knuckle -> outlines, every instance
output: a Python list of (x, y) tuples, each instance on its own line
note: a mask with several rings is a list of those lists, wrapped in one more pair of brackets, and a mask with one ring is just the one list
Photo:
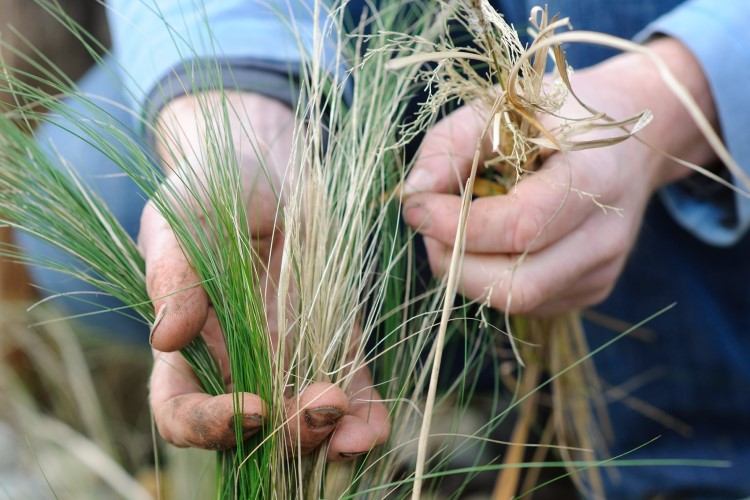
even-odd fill
[(147, 248), (147, 228), (153, 227), (153, 221), (155, 214), (155, 209), (151, 201), (148, 201), (140, 215), (139, 224), (139, 231), (137, 237), (137, 245), (140, 252), (145, 255)]
[(170, 277), (170, 263), (164, 260), (155, 260), (148, 263), (146, 271), (146, 284), (148, 290), (158, 290), (160, 284)]
[(145, 205), (141, 213), (140, 222), (141, 220), (142, 228), (144, 223), (147, 225), (153, 220), (157, 213), (153, 200), (149, 200)]
[(512, 314), (529, 314), (542, 305), (544, 297), (544, 293), (540, 286), (530, 281), (525, 281), (513, 280), (507, 285), (497, 287), (492, 292), (490, 299), (490, 304), (497, 309)]
[(220, 450), (228, 448), (234, 445), (235, 441), (234, 427), (232, 419), (226, 419), (224, 415), (219, 411), (207, 405), (199, 405), (190, 409), (185, 416), (187, 432), (185, 437), (187, 442), (192, 446), (213, 450)]
[(203, 403), (189, 407), (178, 397), (167, 402), (156, 420), (157, 429), (162, 437), (171, 444), (180, 447), (192, 447), (210, 450), (221, 450), (229, 448), (236, 443), (233, 421), (233, 417), (227, 418), (224, 409), (210, 404)]
[(511, 292), (508, 312), (512, 314), (529, 314), (542, 305), (544, 297), (544, 292), (538, 284), (530, 281), (525, 281), (521, 283), (516, 283)]
[[(488, 249), (497, 245), (491, 244), (491, 240), (488, 239), (488, 235), (491, 234), (487, 229), (492, 227), (496, 214), (488, 210), (476, 210), (472, 209), (469, 213), (468, 220), (466, 226), (466, 234), (467, 240), (472, 240), (476, 242), (487, 242), (481, 247), (488, 246)], [(455, 223), (452, 236), (454, 237), (458, 230), (459, 221), (457, 219)]]
[(516, 217), (511, 226), (511, 248), (513, 253), (521, 253), (527, 251), (542, 231), (547, 221), (542, 219), (542, 217), (537, 211), (533, 209), (525, 211)]

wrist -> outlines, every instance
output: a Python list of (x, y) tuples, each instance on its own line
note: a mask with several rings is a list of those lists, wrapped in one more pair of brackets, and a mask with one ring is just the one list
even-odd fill
[(170, 168), (178, 168), (184, 164), (190, 164), (192, 169), (206, 165), (210, 148), (218, 145), (225, 150), (220, 153), (234, 153), (242, 164), (258, 164), (257, 158), (262, 157), (266, 168), (273, 172), (282, 172), (286, 166), (289, 154), (289, 149), (294, 131), (294, 112), (286, 105), (274, 99), (256, 93), (235, 91), (208, 91), (179, 97), (169, 102), (158, 114), (155, 125), (157, 153)]
[[(589, 103), (595, 108), (605, 112), (617, 120), (647, 109), (651, 110), (654, 116), (652, 122), (639, 132), (636, 138), (630, 139), (623, 144), (630, 164), (634, 167), (639, 168), (654, 190), (691, 174), (692, 170), (670, 159), (669, 155), (702, 166), (710, 165), (716, 162), (715, 154), (682, 104), (664, 82), (655, 64), (645, 54), (629, 53), (615, 57), (579, 73), (586, 85), (590, 86), (600, 102)], [(680, 42), (672, 38), (659, 38), (649, 43), (649, 47), (665, 62), (678, 81), (685, 87), (713, 126), (717, 128), (717, 118), (710, 89), (699, 63), (688, 49)]]

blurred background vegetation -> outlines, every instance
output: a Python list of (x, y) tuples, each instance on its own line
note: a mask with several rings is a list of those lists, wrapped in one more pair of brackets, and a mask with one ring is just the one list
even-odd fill
[[(156, 493), (154, 449), (149, 412), (145, 396), (151, 356), (146, 345), (136, 346), (113, 344), (94, 332), (86, 332), (73, 322), (58, 321), (35, 327), (30, 325), (57, 317), (59, 313), (46, 306), (27, 311), (38, 299), (22, 266), (4, 260), (0, 265), (0, 451), (0, 498), (19, 498), (148, 498)], [(31, 0), (2, 0), (0, 11), (0, 36), (6, 44), (20, 48), (31, 45), (73, 79), (82, 75), (92, 62), (80, 43), (62, 26)], [(80, 25), (106, 43), (108, 39), (104, 8), (93, 0), (59, 0), (60, 5)], [(3, 49), (0, 54), (5, 65), (33, 73), (33, 66), (10, 51)], [(0, 242), (12, 242), (12, 235), (8, 228), (0, 228)], [(7, 106), (9, 97), (0, 88), (0, 111)], [(33, 55), (32, 48), (24, 48), (26, 54)]]

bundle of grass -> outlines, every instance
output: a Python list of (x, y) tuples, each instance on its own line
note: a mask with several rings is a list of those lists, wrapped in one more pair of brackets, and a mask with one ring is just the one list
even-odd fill
[[(463, 204), (447, 280), (447, 294), (441, 326), (447, 322), (464, 248), (464, 231), (472, 197), (511, 195), (518, 181), (532, 174), (553, 151), (568, 152), (612, 146), (629, 139), (636, 140), (638, 132), (652, 120), (648, 109), (625, 119), (615, 119), (579, 100), (570, 84), (568, 64), (560, 44), (566, 42), (586, 42), (649, 54), (661, 71), (664, 80), (684, 104), (721, 157), (742, 180), (746, 178), (721, 145), (690, 97), (669, 73), (663, 62), (646, 48), (603, 34), (571, 31), (560, 34), (558, 30), (571, 27), (568, 18), (551, 17), (545, 8), (533, 8), (530, 19), (531, 46), (523, 47), (515, 30), (484, 0), (459, 1), (453, 18), (469, 36), (472, 47), (454, 41), (447, 26), (444, 37), (427, 52), (420, 51), (389, 64), (391, 69), (431, 60), (437, 67), (421, 74), (431, 93), (413, 127), (419, 129), (448, 103), (459, 101), (475, 108), (484, 125), (463, 194)], [(595, 464), (597, 458), (606, 457), (606, 437), (609, 433), (602, 388), (593, 365), (577, 311), (564, 316), (542, 319), (505, 315), (506, 335), (517, 361), (517, 376), (508, 378), (508, 386), (517, 395), (518, 417), (504, 465), (523, 463), (523, 447), (537, 418), (541, 386), (550, 386), (551, 414), (541, 433), (541, 443), (561, 446), (557, 451), (582, 494), (601, 496), (603, 491), (599, 468), (581, 464)], [(498, 476), (494, 498), (511, 498), (518, 490), (520, 469), (509, 467)], [(570, 194), (586, 198), (606, 212), (618, 213), (618, 208), (600, 204), (597, 194), (578, 191), (569, 185), (556, 213), (560, 213)], [(512, 282), (529, 254), (529, 249), (520, 255), (507, 274), (510, 290), (504, 310), (512, 309)], [(531, 491), (539, 470), (531, 470), (521, 491)], [(532, 462), (543, 463), (550, 447), (540, 447)], [(428, 402), (434, 397), (439, 360), (435, 364)], [(429, 419), (422, 430), (422, 444), (429, 433)], [(688, 166), (724, 183), (699, 166)], [(413, 40), (406, 36), (397, 43), (407, 47)], [(571, 101), (576, 115), (565, 114)], [(554, 62), (553, 72), (546, 75), (550, 60)], [(555, 222), (553, 216), (539, 233)], [(487, 291), (487, 306), (493, 292)]]
[[(107, 208), (64, 159), (51, 158), (33, 138), (36, 123), (46, 121), (53, 123), (61, 116), (80, 127), (75, 133), (87, 135), (101, 152), (130, 175), (174, 223), (174, 227), (185, 243), (185, 251), (195, 257), (193, 264), (213, 283), (217, 306), (226, 313), (229, 299), (251, 310), (230, 318), (244, 323), (231, 322), (227, 330), (243, 342), (244, 353), (258, 353), (257, 357), (232, 364), (239, 371), (234, 379), (237, 389), (246, 389), (249, 382), (240, 375), (249, 371), (270, 375), (270, 358), (266, 347), (255, 348), (264, 335), (243, 335), (247, 331), (262, 331), (261, 319), (251, 308), (258, 305), (258, 297), (247, 298), (258, 289), (255, 279), (255, 266), (249, 257), (247, 228), (229, 219), (240, 212), (217, 211), (220, 235), (237, 244), (223, 247), (228, 253), (217, 256), (218, 249), (206, 239), (193, 241), (199, 214), (185, 210), (196, 205), (171, 191), (164, 172), (153, 164), (150, 154), (132, 141), (125, 131), (114, 129), (105, 137), (93, 124), (100, 120), (110, 123), (105, 112), (93, 98), (76, 91), (75, 86), (53, 68), (37, 64), (37, 79), (53, 88), (53, 95), (40, 91), (37, 85), (23, 83), (13, 72), (13, 68), (4, 68), (4, 85), (17, 101), (16, 109), (2, 116), (2, 185), (0, 192), (3, 220), (14, 229), (27, 232), (63, 251), (74, 260), (36, 260), (10, 247), (4, 247), (3, 254), (29, 264), (44, 266), (91, 285), (127, 305), (121, 313), (139, 316), (147, 325), (159, 323), (146, 290), (143, 259), (135, 244)], [(219, 454), (220, 496), (234, 496), (231, 491), (251, 498), (272, 484), (266, 471), (271, 467), (246, 468), (251, 474), (236, 474), (245, 455), (242, 441), (236, 450)], [(199, 338), (182, 351), (207, 393), (216, 395), (225, 393), (224, 376), (203, 338)], [(237, 163), (227, 159), (217, 171), (225, 189), (213, 191), (208, 202), (238, 210), (237, 199), (225, 205), (235, 183), (228, 179)], [(82, 31), (51, 4), (45, 6), (75, 33), (86, 36)], [(61, 95), (81, 105), (77, 110), (58, 101)], [(91, 45), (103, 51), (92, 38), (84, 38)], [(223, 276), (228, 282), (216, 283)], [(206, 186), (193, 186), (202, 191)]]
[[(292, 155), (274, 209), (285, 233), (280, 277), (269, 277), (272, 266), (257, 249), (241, 183), (240, 159), (232, 146), (239, 135), (250, 142), (262, 162), (265, 145), (255, 141), (252, 129), (235, 126), (245, 113), (222, 88), (197, 99), (206, 147), (198, 150), (146, 123), (163, 146), (159, 160), (115, 125), (103, 135), (94, 124), (113, 122), (94, 96), (85, 95), (53, 67), (36, 65), (39, 76), (27, 85), (12, 68), (4, 68), (2, 82), (17, 104), (0, 118), (1, 137), (0, 213), (3, 222), (63, 250), (72, 260), (36, 259), (5, 246), (2, 253), (27, 264), (48, 267), (91, 285), (127, 305), (116, 312), (137, 316), (154, 328), (164, 319), (164, 308), (156, 314), (146, 288), (143, 256), (104, 203), (66, 161), (44, 151), (34, 139), (35, 124), (65, 119), (98, 150), (123, 170), (149, 198), (151, 206), (168, 222), (199, 281), (191, 285), (205, 289), (220, 326), (228, 357), (216, 357), (217, 338), (199, 337), (181, 352), (201, 386), (209, 395), (233, 394), (235, 415), (243, 415), (243, 393), (257, 393), (267, 404), (263, 431), (218, 454), (218, 498), (312, 498), (367, 494), (379, 498), (385, 489), (408, 488), (414, 477), (395, 474), (407, 462), (402, 458), (420, 418), (419, 402), (427, 379), (423, 361), (436, 354), (429, 341), (442, 288), (436, 287), (426, 293), (414, 286), (412, 237), (399, 226), (399, 198), (392, 195), (407, 171), (398, 125), (405, 111), (418, 67), (411, 66), (395, 72), (386, 70), (386, 60), (405, 54), (387, 49), (389, 32), (409, 33), (427, 42), (437, 36), (436, 4), (429, 2), (413, 7), (406, 17), (396, 3), (371, 14), (354, 33), (337, 41), (338, 62), (351, 68), (344, 80), (333, 80), (321, 52), (328, 31), (343, 32), (343, 9), (315, 10), (326, 28), (315, 34), (315, 46), (302, 65), (301, 96)], [(286, 431), (290, 419), (300, 419), (304, 406), (289, 414), (284, 407), (288, 397), (321, 380), (338, 385), (366, 415), (377, 396), (370, 381), (361, 377), (366, 364), (375, 372), (375, 385), (390, 408), (392, 427), (388, 443), (349, 465), (326, 464), (326, 447), (306, 456), (296, 452), (297, 436)], [(107, 52), (51, 3), (44, 6), (87, 44), (92, 53)], [(454, 411), (460, 415), (467, 400), (460, 393), (472, 384), (467, 380), (449, 388), (459, 402)], [(208, 64), (197, 78), (220, 81), (219, 69)], [(265, 303), (272, 296), (279, 305), (276, 317), (267, 317)], [(486, 342), (467, 361), (467, 370), (477, 364)], [(242, 418), (236, 418), (235, 436), (243, 436)], [(385, 442), (389, 430), (382, 427), (375, 441)], [(435, 472), (448, 466), (443, 458), (432, 465)], [(278, 335), (271, 335), (271, 324), (278, 322)], [(44, 93), (36, 83), (43, 83), (53, 91)], [(59, 102), (62, 95), (76, 107)]]
[[(290, 158), (272, 199), (273, 224), (284, 228), (270, 239), (282, 248), (280, 262), (260, 250), (248, 204), (237, 140), (246, 141), (261, 164), (262, 181), (276, 178), (264, 155), (269, 145), (258, 141), (235, 94), (223, 89), (218, 64), (191, 65), (188, 73), (203, 81), (216, 81), (216, 90), (197, 96), (196, 113), (202, 135), (198, 145), (181, 140), (179, 124), (171, 133), (145, 122), (157, 137), (158, 152), (148, 151), (117, 125), (103, 135), (92, 123), (111, 123), (94, 96), (85, 95), (52, 68), (39, 65), (40, 81), (54, 89), (52, 95), (20, 81), (12, 68), (3, 68), (3, 83), (16, 99), (15, 109), (0, 118), (0, 220), (64, 250), (74, 261), (34, 260), (7, 247), (4, 254), (31, 264), (47, 266), (90, 284), (127, 305), (120, 313), (136, 315), (154, 328), (164, 319), (165, 308), (156, 313), (146, 288), (143, 256), (105, 205), (67, 163), (46, 154), (34, 140), (34, 124), (62, 116), (135, 182), (149, 199), (151, 208), (167, 222), (197, 279), (188, 288), (203, 287), (220, 326), (181, 350), (193, 374), (182, 374), (182, 359), (172, 368), (211, 395), (232, 394), (236, 446), (218, 453), (218, 498), (302, 498), (420, 496), (426, 477), (434, 488), (451, 470), (450, 460), (471, 446), (483, 447), (490, 433), (513, 409), (522, 408), (514, 446), (524, 446), (540, 385), (554, 384), (558, 409), (551, 425), (558, 443), (595, 448), (588, 436), (594, 420), (590, 399), (573, 394), (591, 374), (586, 348), (574, 317), (544, 322), (509, 317), (517, 359), (528, 366), (513, 383), (517, 402), (502, 410), (497, 387), (491, 405), (496, 417), (466, 437), (452, 426), (445, 436), (431, 435), (431, 416), (440, 408), (456, 426), (464, 415), (485, 355), (493, 360), (493, 338), (476, 334), (482, 323), (455, 305), (457, 265), (464, 236), (457, 234), (452, 270), (445, 284), (417, 287), (412, 234), (400, 226), (398, 189), (410, 167), (402, 148), (434, 120), (438, 108), (451, 99), (484, 101), (488, 111), (486, 133), (496, 138), (491, 169), (509, 184), (533, 171), (543, 148), (574, 149), (625, 140), (645, 122), (645, 116), (612, 124), (599, 112), (560, 131), (542, 126), (536, 114), (555, 112), (561, 107), (568, 72), (560, 49), (554, 49), (562, 85), (550, 95), (542, 81), (547, 49), (559, 41), (553, 31), (567, 22), (550, 20), (539, 10), (536, 43), (525, 51), (508, 25), (483, 1), (458, 2), (454, 5), (417, 1), (405, 14), (401, 2), (384, 3), (347, 36), (335, 37), (335, 62), (323, 56), (333, 33), (344, 33), (344, 1), (327, 9), (315, 1), (313, 44), (303, 57)], [(387, 407), (391, 423), (374, 430), (373, 442), (384, 444), (346, 464), (327, 463), (325, 446), (304, 455), (294, 426), (312, 400), (288, 409), (288, 399), (321, 381), (347, 392), (353, 409), (364, 416)], [(399, 128), (424, 61), (438, 61), (437, 70), (425, 73), (436, 89), (412, 128)], [(437, 382), (446, 338), (461, 332), (466, 353), (453, 383), (437, 394)], [(257, 394), (266, 404), (262, 431), (244, 439), (242, 420), (245, 393)], [(445, 15), (454, 15), (475, 38), (477, 50), (456, 48), (445, 32)], [(601, 122), (612, 131), (634, 124), (635, 128), (595, 144), (570, 137)], [(471, 476), (485, 469), (516, 469), (515, 447), (502, 465), (487, 465), (479, 452), (462, 472)], [(104, 50), (50, 3), (46, 7), (92, 49)], [(478, 154), (464, 195), (463, 226), (479, 168)], [(549, 329), (559, 330), (558, 346), (541, 355), (535, 345), (546, 345)], [(422, 431), (416, 464), (409, 455), (418, 430)], [(517, 479), (502, 477), (503, 487), (515, 492)], [(482, 73), (466, 63), (468, 59), (487, 64)], [(568, 466), (594, 466), (590, 450), (585, 460)], [(78, 103), (77, 109), (59, 103), (59, 95)], [(549, 370), (549, 382), (541, 382), (542, 370)], [(346, 75), (329, 69), (347, 67)], [(278, 306), (269, 313), (269, 300)]]

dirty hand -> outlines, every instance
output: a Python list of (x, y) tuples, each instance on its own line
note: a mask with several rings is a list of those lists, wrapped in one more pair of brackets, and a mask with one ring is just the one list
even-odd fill
[[(235, 444), (233, 395), (227, 394), (213, 397), (200, 391), (198, 380), (179, 351), (199, 335), (203, 335), (223, 371), (228, 390), (231, 385), (228, 357), (221, 329), (205, 290), (201, 287), (167, 222), (149, 202), (143, 213), (138, 243), (145, 257), (147, 288), (159, 319), (150, 339), (155, 359), (151, 380), (150, 402), (159, 432), (169, 442), (177, 446), (224, 450)], [(292, 143), (294, 116), (291, 110), (276, 101), (252, 93), (228, 92), (226, 98), (229, 108), (236, 111), (227, 117), (240, 163), (243, 189), (247, 197), (248, 216), (258, 256), (269, 264), (259, 279), (263, 289), (274, 290), (280, 266), (283, 237), (277, 226), (277, 198)], [(293, 438), (289, 444), (290, 452), (311, 452), (330, 436), (328, 458), (335, 461), (350, 460), (386, 440), (389, 428), (388, 413), (372, 383), (371, 372), (363, 366), (352, 375), (352, 382), (346, 392), (332, 384), (316, 383), (286, 401), (287, 435)], [(196, 96), (186, 96), (172, 101), (161, 113), (156, 123), (162, 139), (157, 145), (161, 158), (174, 158), (169, 151), (181, 151), (185, 156), (169, 169), (180, 169), (179, 161), (201, 164), (201, 147), (206, 141), (205, 120), (200, 118), (202, 108)], [(260, 430), (268, 403), (253, 394), (243, 393), (243, 440)], [(277, 306), (275, 292), (263, 297), (273, 341), (278, 334), (275, 323)], [(262, 168), (246, 135), (252, 129), (266, 161), (266, 170)], [(201, 97), (204, 104), (214, 102), (219, 110), (219, 94), (204, 93)]]
[[(523, 179), (507, 195), (479, 198), (472, 201), (466, 227), (466, 249), (459, 281), (459, 293), (513, 314), (548, 315), (579, 309), (602, 301), (611, 291), (637, 235), (646, 204), (656, 189), (691, 172), (633, 139), (618, 145), (564, 154), (557, 152), (547, 158), (538, 172)], [(419, 157), (405, 184), (404, 218), (424, 236), (431, 268), (438, 276), (448, 272), (462, 201), (456, 194), (467, 179), (485, 120), (480, 109), (467, 105), (440, 121), (426, 136)], [(573, 75), (573, 87), (583, 102), (620, 120), (645, 108), (652, 109), (656, 119), (639, 134), (647, 143), (698, 164), (708, 164), (714, 155), (681, 105), (663, 84), (653, 65), (640, 54), (622, 55)], [(666, 37), (651, 44), (687, 86), (708, 118), (715, 122), (715, 113), (707, 83), (697, 62), (682, 44)], [(574, 103), (562, 110), (565, 117), (582, 111)]]

